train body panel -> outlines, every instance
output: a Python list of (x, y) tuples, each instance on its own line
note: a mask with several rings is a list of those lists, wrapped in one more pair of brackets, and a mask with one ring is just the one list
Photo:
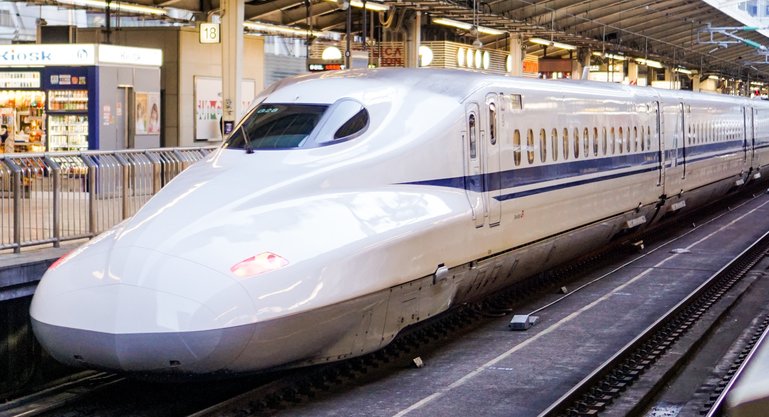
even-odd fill
[(769, 126), (761, 117), (769, 107), (760, 101), (575, 81), (552, 82), (457, 71), (411, 70), (374, 70), (297, 77), (267, 88), (224, 146), (174, 179), (134, 216), (61, 260), (45, 274), (30, 309), (36, 334), (46, 349), (62, 362), (134, 372), (187, 373), (248, 372), (336, 360), (380, 349), (405, 327), (492, 292), (658, 222), (667, 215), (710, 202), (766, 170)]

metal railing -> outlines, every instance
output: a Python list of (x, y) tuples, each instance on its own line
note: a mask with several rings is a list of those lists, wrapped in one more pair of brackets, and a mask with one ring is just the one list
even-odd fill
[(67, 152), (38, 154), (0, 154), (0, 251), (12, 250), (18, 253), (24, 247), (48, 244), (58, 247), (61, 242), (92, 237), (131, 216), (153, 195), (180, 172), (212, 151), (214, 147), (195, 148), (169, 148), (146, 150)]

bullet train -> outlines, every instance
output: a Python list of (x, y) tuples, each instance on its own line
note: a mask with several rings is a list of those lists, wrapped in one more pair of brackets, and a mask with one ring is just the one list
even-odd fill
[(43, 277), (30, 305), (33, 328), (40, 343), (54, 358), (71, 365), (135, 373), (193, 375), (250, 372), (325, 363), (375, 351), (390, 343), (400, 330), (660, 222), (664, 218), (704, 204), (765, 175), (769, 165), (769, 103), (760, 100), (571, 80), (539, 80), (442, 69), (377, 69), (315, 74), (284, 80), (266, 89), (221, 147), (174, 179), (133, 216), (55, 262)]

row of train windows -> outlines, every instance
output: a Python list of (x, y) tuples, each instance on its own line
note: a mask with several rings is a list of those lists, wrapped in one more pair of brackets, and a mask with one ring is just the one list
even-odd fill
[(743, 132), (742, 129), (738, 123), (731, 123), (727, 125), (717, 126), (706, 123), (695, 124), (688, 125), (687, 144), (690, 145), (709, 143), (724, 140), (730, 141), (735, 140), (741, 140)]
[(550, 132), (550, 149), (548, 149), (547, 131), (543, 128), (539, 132), (539, 146), (535, 147), (534, 131), (530, 128), (526, 132), (526, 143), (522, 147), (521, 140), (521, 132), (516, 129), (513, 134), (513, 153), (515, 166), (520, 166), (522, 159), (522, 153), (525, 152), (528, 163), (533, 165), (537, 148), (539, 152), (539, 161), (543, 163), (547, 161), (548, 151), (553, 161), (557, 161), (559, 157), (559, 144), (564, 160), (568, 160), (572, 154), (574, 158), (594, 156), (602, 156), (642, 151), (652, 150), (652, 136), (650, 126), (645, 127), (611, 128), (602, 128), (599, 136), (599, 129), (595, 127), (591, 130), (585, 127), (580, 133), (580, 128), (574, 128), (570, 139), (570, 132), (568, 128), (563, 128), (559, 141), (559, 129), (553, 128)]

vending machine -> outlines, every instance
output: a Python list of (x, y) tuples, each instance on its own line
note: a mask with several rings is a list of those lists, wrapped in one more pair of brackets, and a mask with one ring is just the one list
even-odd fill
[(93, 121), (98, 119), (96, 112), (96, 105), (98, 93), (96, 80), (97, 76), (96, 67), (48, 67), (43, 70), (43, 86), (47, 94), (47, 145), (49, 151), (74, 151), (92, 149), (98, 149), (96, 131)]

